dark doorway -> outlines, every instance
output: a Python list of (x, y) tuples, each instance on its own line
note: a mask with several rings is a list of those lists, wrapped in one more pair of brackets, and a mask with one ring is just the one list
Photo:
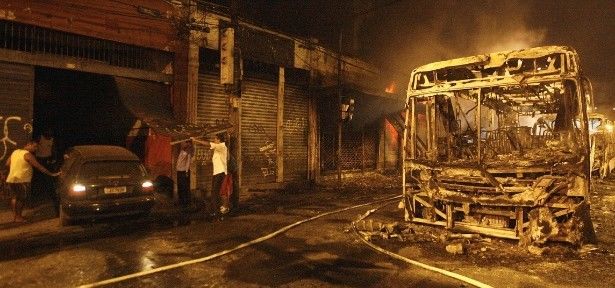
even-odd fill
[(53, 131), (55, 142), (55, 152), (59, 155), (63, 155), (64, 151), (73, 146), (80, 145), (99, 144), (125, 146), (127, 134), (134, 122), (134, 118), (131, 114), (122, 104), (119, 98), (114, 78), (112, 76), (48, 68), (37, 67), (35, 71), (35, 88), (34, 97), (33, 138), (38, 138), (44, 131), (49, 130)]

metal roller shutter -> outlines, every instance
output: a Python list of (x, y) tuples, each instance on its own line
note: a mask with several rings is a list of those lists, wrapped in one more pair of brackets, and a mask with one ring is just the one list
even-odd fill
[[(34, 81), (34, 71), (32, 66), (15, 64), (0, 62), (0, 126), (0, 139), (0, 163), (4, 163), (14, 149), (23, 146), (25, 142), (31, 139), (32, 135)], [(1, 165), (0, 170), (6, 170), (5, 165)]]
[(277, 82), (270, 81), (251, 78), (246, 78), (243, 83), (242, 102), (242, 113), (241, 117), (242, 129), (242, 176), (242, 180), (245, 185), (267, 183), (273, 183), (276, 179), (276, 150), (277, 94)]
[[(220, 82), (218, 72), (205, 72), (199, 74), (198, 94), (197, 103), (197, 124), (216, 124), (216, 120), (226, 122), (229, 118), (228, 97), (224, 91), (224, 87)], [(197, 145), (196, 148), (197, 182), (197, 187), (209, 191), (211, 188), (211, 181), (213, 170), (211, 162), (212, 154), (210, 148), (202, 145)]]
[(284, 109), (284, 181), (292, 181), (307, 180), (307, 175), (308, 127), (308, 92), (299, 86), (290, 84), (286, 84), (285, 90)]

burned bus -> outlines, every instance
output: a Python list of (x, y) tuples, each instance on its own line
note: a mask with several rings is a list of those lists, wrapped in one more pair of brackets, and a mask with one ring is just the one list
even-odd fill
[(604, 179), (615, 169), (615, 136), (613, 132), (613, 123), (603, 114), (593, 112), (588, 114), (589, 124), (590, 150), (591, 176), (594, 177)]
[(443, 226), (448, 229), (518, 240), (528, 244), (542, 244), (548, 241), (561, 241), (577, 245), (593, 241), (595, 236), (589, 213), (590, 187), (589, 133), (587, 108), (591, 106), (591, 84), (581, 73), (578, 54), (570, 47), (548, 46), (467, 57), (433, 63), (419, 67), (412, 72), (407, 95), (404, 139), (403, 194), (406, 221)]

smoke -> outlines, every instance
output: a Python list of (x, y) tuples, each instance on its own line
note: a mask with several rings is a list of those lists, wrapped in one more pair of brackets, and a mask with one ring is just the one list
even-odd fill
[(611, 95), (615, 95), (615, 80), (611, 80), (589, 79), (592, 83), (595, 102), (595, 106), (598, 108), (596, 112), (604, 114), (610, 119), (615, 119), (615, 106), (612, 100)]
[(490, 11), (479, 11), (480, 15), (476, 19), (478, 28), (472, 38), (471, 52), (477, 53), (502, 51), (526, 48), (542, 45), (547, 33), (546, 28), (530, 28), (527, 22), (527, 18), (531, 15), (530, 7), (524, 5), (519, 1), (497, 1), (491, 11), (496, 10), (496, 13), (487, 13)]
[[(408, 72), (420, 65), (436, 61), (479, 54), (533, 47), (543, 45), (548, 30), (544, 28), (533, 28), (527, 23), (532, 14), (530, 6), (521, 1), (449, 1), (445, 3), (438, 1), (406, 1), (405, 7), (397, 6), (395, 11), (388, 11), (389, 15), (393, 15), (387, 24), (391, 27), (400, 27), (382, 36), (375, 36), (382, 45), (376, 49), (367, 52), (373, 56), (387, 55), (381, 58), (382, 64)], [(378, 35), (377, 28), (368, 28), (368, 35)], [(366, 25), (377, 25), (377, 22), (371, 22)]]

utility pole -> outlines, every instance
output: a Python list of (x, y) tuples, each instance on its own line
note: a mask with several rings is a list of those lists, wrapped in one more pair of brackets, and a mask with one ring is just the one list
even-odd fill
[(242, 155), (241, 151), (242, 147), (241, 138), (242, 133), (241, 120), (241, 82), (242, 78), (241, 63), (242, 59), (240, 49), (240, 28), (238, 16), (239, 4), (239, 0), (231, 0), (231, 26), (233, 30), (232, 56), (233, 60), (232, 82), (229, 93), (229, 121), (234, 127), (233, 132), (228, 139), (229, 147), (231, 154), (234, 158), (236, 163), (236, 169), (233, 184), (233, 188), (234, 192), (230, 198), (233, 207), (237, 207), (239, 203), (239, 193), (242, 186)]
[(341, 187), (342, 177), (341, 169), (342, 143), (342, 109), (341, 109), (343, 89), (342, 84), (342, 34), (342, 26), (340, 22), (339, 34), (338, 53), (338, 61), (337, 65), (338, 79), (338, 102), (337, 107), (338, 111), (337, 128), (337, 149), (336, 153), (337, 169), (338, 187)]

